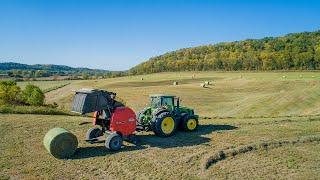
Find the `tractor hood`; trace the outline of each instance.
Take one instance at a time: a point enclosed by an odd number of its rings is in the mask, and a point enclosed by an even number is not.
[[[179,109],[181,113],[186,113],[190,115],[191,116],[195,116],[197,119],[198,117],[199,116],[194,114],[194,110],[190,108],[184,106],[180,106]]]

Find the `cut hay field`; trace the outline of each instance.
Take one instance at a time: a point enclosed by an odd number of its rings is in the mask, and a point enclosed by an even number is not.
[[[235,72],[237,73],[191,72],[184,72],[180,73],[163,73],[140,76],[127,77],[99,80],[75,81],[67,86],[51,92],[47,93],[47,102],[51,103],[57,102],[61,108],[70,109],[73,94],[75,90],[85,87],[90,88],[100,88],[115,92],[131,107],[138,110],[145,106],[148,101],[149,94],[156,93],[160,93],[173,94],[181,97],[182,104],[192,107],[203,117],[261,117],[286,116],[309,115],[320,114],[320,72],[311,72],[247,73]],[[210,81],[214,84],[206,88],[200,87],[200,84],[206,81]],[[173,86],[174,81],[178,82],[179,86]]]
[[[120,152],[110,152],[105,149],[104,144],[89,144],[84,141],[85,133],[91,126],[91,118],[76,116],[65,116],[0,114],[0,179],[111,179],[266,179],[320,179],[320,173],[320,72],[265,72],[257,73],[239,72],[235,73],[215,72],[185,72],[181,73],[163,73],[140,76],[124,77],[100,80],[72,81],[69,85],[46,93],[46,101],[50,103],[57,102],[60,108],[70,109],[73,91],[82,88],[101,88],[118,93],[128,106],[138,110],[148,102],[148,94],[159,93],[173,94],[181,97],[183,105],[193,107],[200,116],[200,126],[198,130],[192,133],[178,132],[175,136],[167,138],[160,138],[155,136],[150,132],[139,132],[138,137],[141,143],[136,146],[126,142]],[[47,153],[42,144],[42,140],[46,132],[53,127],[63,127],[74,133],[79,138],[79,148],[76,153],[71,159],[63,160],[56,159]],[[210,81],[214,84],[205,89],[199,86],[205,81]],[[172,86],[174,81],[179,82],[178,86]]]
[[[106,150],[103,144],[89,144],[83,141],[86,131],[92,124],[78,125],[84,122],[88,122],[92,119],[81,117],[34,115],[0,115],[0,122],[1,147],[0,156],[0,178],[25,179],[68,179],[72,178],[87,179],[129,179],[133,178],[144,179],[180,179],[245,178],[254,179],[262,177],[266,179],[310,179],[319,178],[320,164],[320,116],[306,117],[239,119],[201,119],[198,131],[190,133],[180,132],[173,137],[165,138],[156,137],[151,133],[138,133],[141,144],[137,146],[126,143],[120,152],[113,153]],[[42,145],[42,139],[47,131],[55,127],[64,127],[76,134],[79,140],[79,148],[73,158],[66,160],[58,160],[49,155]],[[211,161],[220,151],[227,153],[226,157],[216,162]],[[267,146],[262,146],[264,142]]]

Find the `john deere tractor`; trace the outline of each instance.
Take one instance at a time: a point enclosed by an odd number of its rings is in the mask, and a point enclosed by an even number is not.
[[[186,107],[180,107],[180,102],[179,98],[174,96],[168,95],[163,95],[150,95],[150,106],[146,107],[142,110],[137,113],[138,128],[142,128],[140,129],[146,131],[152,130],[157,136],[163,137],[167,137],[172,135],[179,129],[186,131],[195,131],[198,126],[198,115],[195,115],[193,109]]]

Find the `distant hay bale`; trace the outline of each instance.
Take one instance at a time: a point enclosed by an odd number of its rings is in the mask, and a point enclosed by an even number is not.
[[[56,158],[62,159],[65,158],[71,157],[75,152],[77,148],[78,144],[78,142],[77,137],[70,132],[65,129],[61,128],[54,128],[50,130],[49,130],[45,136],[43,140],[43,143],[48,152]]]
[[[315,76],[312,76],[312,78],[315,78]]]
[[[302,78],[304,76],[300,75],[299,77]]]
[[[283,77],[284,78],[286,78],[285,74]]]
[[[178,82],[174,81],[173,84],[174,86],[178,85]]]

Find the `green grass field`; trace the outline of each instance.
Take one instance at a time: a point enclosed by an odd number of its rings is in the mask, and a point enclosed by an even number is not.
[[[139,111],[148,101],[148,94],[159,93],[173,94],[181,97],[183,105],[193,107],[200,116],[200,126],[198,131],[190,133],[178,132],[175,136],[167,138],[160,138],[155,136],[150,132],[139,132],[138,136],[141,143],[137,146],[126,142],[120,152],[113,153],[106,150],[103,144],[89,144],[84,141],[85,133],[91,126],[91,118],[76,116],[65,116],[0,114],[0,179],[67,179],[76,177],[84,179],[227,179],[319,179],[320,163],[320,104],[319,100],[320,86],[320,72],[299,72],[257,73],[239,72],[235,73],[203,72],[184,72],[182,73],[165,73],[99,80],[77,81],[71,81],[71,84],[53,91],[46,93],[46,101],[50,103],[57,102],[62,109],[70,109],[73,91],[85,87],[101,88],[115,92],[126,101],[126,105]],[[63,127],[76,134],[79,140],[79,149],[71,159],[65,160],[58,160],[49,155],[42,145],[42,139],[47,131],[55,127]],[[214,84],[205,89],[199,86],[205,81],[210,81]],[[174,81],[180,82],[178,86],[172,85]]]

